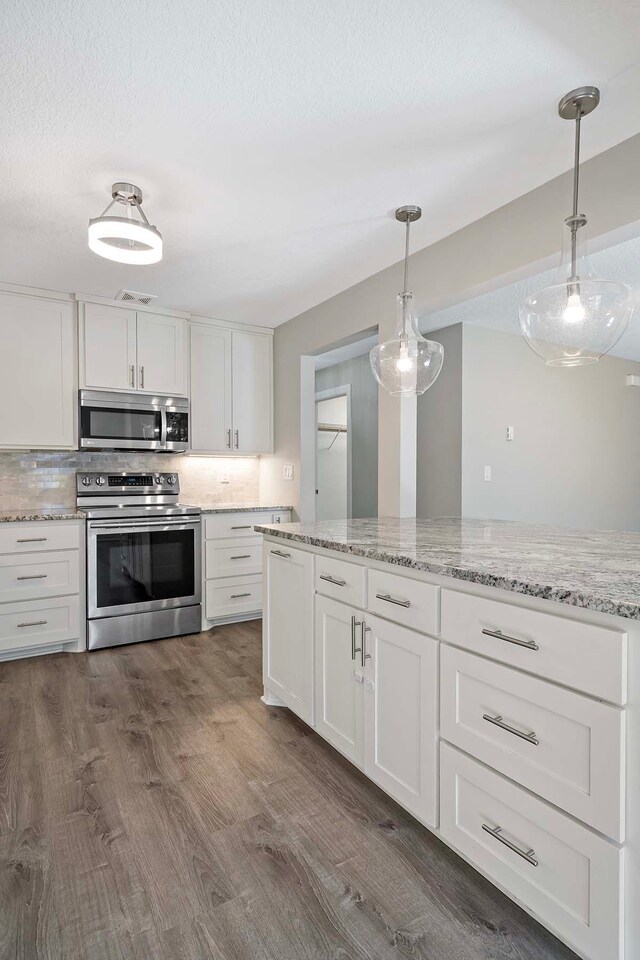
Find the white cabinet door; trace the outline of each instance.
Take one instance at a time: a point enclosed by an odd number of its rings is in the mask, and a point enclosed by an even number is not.
[[[83,306],[83,317],[81,341],[81,386],[92,389],[110,389],[130,391],[136,388],[136,312],[128,309],[86,302]]]
[[[3,390],[3,414],[0,424],[0,447],[53,449],[74,447],[74,412],[77,403],[75,365],[74,306],[69,302],[0,294],[0,380]]]
[[[329,598],[317,596],[315,622],[316,731],[355,764],[363,766],[363,672],[360,666],[360,650],[363,613]]]
[[[313,558],[313,554],[291,548],[283,540],[283,545],[264,540],[263,574],[265,579],[263,672],[265,687],[276,695],[294,712],[309,724],[314,724],[313,695]]]
[[[234,330],[232,343],[233,421],[233,449],[245,453],[267,453],[273,450],[272,425],[273,392],[272,381],[272,336]]]
[[[429,826],[437,826],[437,724],[438,646],[437,641],[376,617],[366,617],[366,630],[364,640],[366,663],[365,710],[365,773],[407,810]]]
[[[232,335],[230,330],[205,324],[190,324],[190,389],[191,411],[191,447],[193,451],[207,453],[230,452],[232,441],[232,428],[231,345]]]
[[[181,318],[160,314],[137,312],[137,343],[138,387],[139,391],[175,395],[186,395],[186,355],[187,321]]]

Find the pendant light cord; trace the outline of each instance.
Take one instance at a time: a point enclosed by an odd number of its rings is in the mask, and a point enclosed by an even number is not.
[[[577,232],[580,227],[585,225],[586,221],[578,212],[579,184],[580,145],[582,111],[578,109],[575,121],[574,173],[573,186],[573,203],[572,214],[568,221],[571,233],[571,275],[570,280],[575,281],[579,279],[577,276]]]
[[[410,231],[410,227],[411,223],[410,218],[407,218],[406,223],[405,246],[404,278],[403,291],[403,295],[409,293],[408,286],[408,269],[409,253]]]

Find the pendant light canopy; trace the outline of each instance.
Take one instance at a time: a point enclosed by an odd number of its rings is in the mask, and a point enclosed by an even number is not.
[[[412,204],[396,209],[396,220],[406,224],[404,275],[404,289],[397,299],[398,315],[395,336],[373,348],[370,353],[371,368],[378,383],[393,396],[414,397],[423,394],[436,380],[442,368],[445,348],[439,343],[428,340],[419,333],[413,309],[413,295],[408,289],[408,269],[410,224],[421,217],[421,208]]]
[[[598,106],[600,94],[596,87],[586,86],[572,91],[561,99],[558,108],[560,118],[575,121],[575,146],[572,214],[566,218],[561,263],[551,286],[526,298],[519,307],[519,316],[522,332],[530,348],[551,366],[579,366],[595,362],[612,349],[625,331],[633,310],[633,294],[628,286],[619,282],[597,279],[586,258],[585,227],[588,219],[579,212],[578,200],[581,120]]]
[[[161,261],[163,246],[162,237],[157,228],[149,223],[142,209],[142,192],[138,186],[129,183],[117,182],[112,185],[112,200],[99,217],[89,220],[88,233],[88,243],[91,250],[102,257],[118,262],[137,265],[149,264]],[[115,202],[125,206],[126,216],[108,215]],[[140,218],[134,217],[134,210],[139,214]]]

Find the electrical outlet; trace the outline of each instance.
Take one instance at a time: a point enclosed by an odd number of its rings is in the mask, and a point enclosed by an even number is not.
[[[514,427],[512,426],[507,426],[506,431],[506,441],[510,441],[514,440]]]
[[[491,466],[484,466],[484,481],[491,481],[492,477],[492,473]]]
[[[282,470],[282,476],[284,480],[294,480],[294,469],[293,465],[283,465]]]

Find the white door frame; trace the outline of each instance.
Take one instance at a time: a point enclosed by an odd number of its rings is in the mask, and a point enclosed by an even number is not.
[[[352,428],[351,405],[351,383],[339,386],[333,387],[315,393],[314,403],[315,421],[313,456],[314,510],[313,520],[315,520],[315,501],[317,485],[317,404],[322,401],[346,396],[347,402],[347,518],[351,520],[352,514]]]

